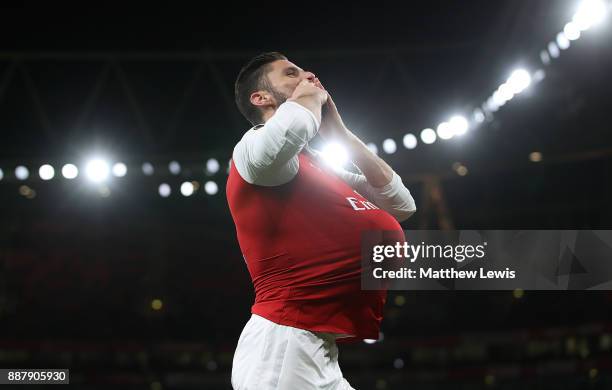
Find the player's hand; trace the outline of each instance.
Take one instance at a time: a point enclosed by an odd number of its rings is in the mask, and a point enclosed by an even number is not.
[[[297,100],[305,98],[311,98],[315,99],[320,106],[326,103],[328,96],[327,92],[323,89],[316,86],[314,82],[304,79],[298,85],[295,89],[289,100]]]
[[[344,124],[335,104],[330,94],[325,89],[318,78],[315,78],[315,86],[327,92],[328,98],[323,108],[321,125],[319,131],[322,136],[327,139],[339,139],[345,136],[349,131]]]

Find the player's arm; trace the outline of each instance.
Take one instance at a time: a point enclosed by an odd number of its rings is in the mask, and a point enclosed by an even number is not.
[[[342,170],[338,172],[339,176],[360,193],[378,206],[392,215],[400,222],[409,218],[416,210],[415,202],[410,192],[403,183],[400,176],[383,160],[370,150],[360,139],[347,129],[345,134],[343,143],[347,148],[348,152],[354,164],[364,173],[360,175]]]
[[[363,175],[359,175],[340,169],[336,171],[346,182],[363,195],[382,209],[388,212],[401,222],[410,217],[416,210],[415,202],[409,191],[404,185],[401,179],[388,164],[374,153],[356,136],[345,126],[331,97],[329,95],[324,110],[320,132],[323,137],[330,140],[337,140],[346,146],[353,162],[362,171]],[[314,83],[320,88],[325,89],[317,78]]]
[[[296,175],[299,168],[297,155],[309,141],[316,135],[320,125],[321,117],[321,106],[327,98],[327,94],[307,81],[303,81],[296,89],[290,99],[279,106],[273,116],[259,129],[252,129],[248,131],[234,149],[232,157],[233,163],[243,179],[249,183],[265,186],[275,186],[287,183]]]
[[[398,222],[403,222],[416,212],[416,204],[410,192],[403,183],[401,177],[389,167],[391,174],[391,179],[385,184],[381,186],[375,186],[370,182],[365,174],[358,174],[347,171],[341,168],[335,168],[335,172],[348,184],[363,196],[375,204],[395,217]],[[385,169],[385,173],[380,175],[382,177],[387,177]],[[357,166],[362,170],[360,166],[356,163]],[[368,153],[373,153],[368,149]],[[362,163],[361,166],[366,166]]]

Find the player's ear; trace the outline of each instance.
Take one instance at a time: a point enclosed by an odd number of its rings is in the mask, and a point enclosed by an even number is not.
[[[250,102],[254,105],[260,107],[266,106],[274,104],[273,98],[272,97],[268,92],[261,90],[254,92],[250,95]]]

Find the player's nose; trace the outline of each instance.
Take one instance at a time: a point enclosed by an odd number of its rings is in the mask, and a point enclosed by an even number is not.
[[[315,82],[315,79],[316,77],[314,73],[307,71],[305,71],[304,74],[304,78],[310,81],[311,82]]]

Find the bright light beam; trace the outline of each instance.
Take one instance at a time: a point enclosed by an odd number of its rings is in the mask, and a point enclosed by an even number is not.
[[[531,83],[531,76],[527,70],[523,69],[518,69],[513,71],[507,82],[509,86],[513,93],[517,94],[523,92],[527,88],[528,88]]]
[[[599,24],[606,18],[607,10],[606,4],[601,0],[583,0],[580,4],[572,20],[578,28],[582,31],[588,30],[591,27]]]
[[[451,118],[449,122],[453,135],[459,136],[463,135],[468,131],[469,127],[469,126],[468,122],[466,118],[460,115],[456,115]]]
[[[86,165],[85,172],[88,179],[94,182],[101,182],[107,179],[109,174],[109,166],[107,162],[101,159],[91,159]]]
[[[43,164],[39,169],[39,175],[41,179],[47,181],[47,180],[51,180],[55,175],[55,171],[53,167],[52,166],[48,164]]]
[[[323,160],[329,165],[336,168],[344,166],[349,160],[347,150],[341,145],[337,143],[330,143],[325,145],[321,153]]]

